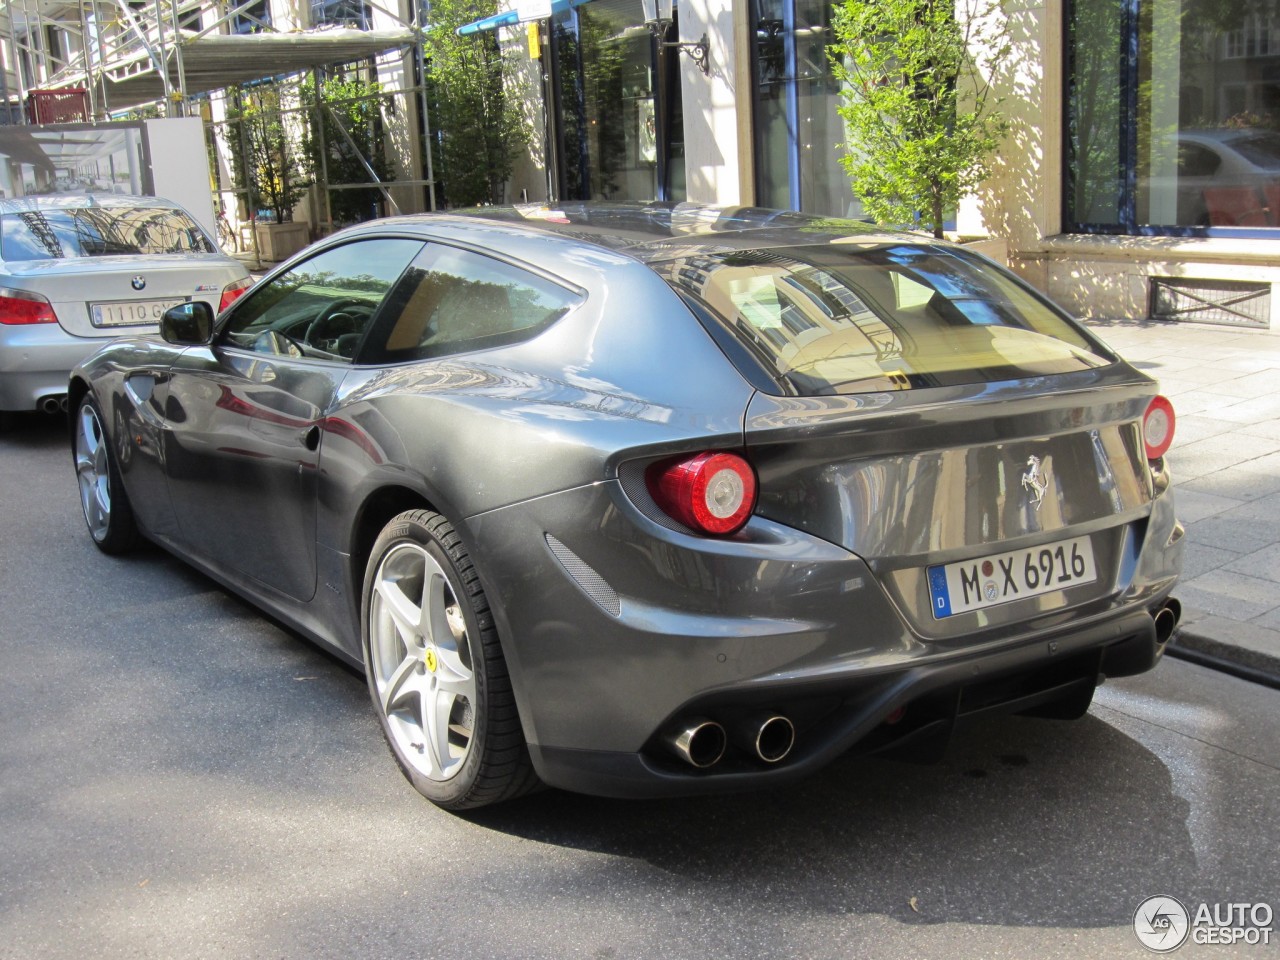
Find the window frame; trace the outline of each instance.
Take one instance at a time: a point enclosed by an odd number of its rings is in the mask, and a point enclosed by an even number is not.
[[[1074,177],[1077,167],[1072,134],[1072,96],[1075,90],[1076,66],[1074,30],[1078,0],[1064,0],[1061,39],[1062,64],[1061,95],[1063,106],[1060,131],[1062,136],[1059,210],[1062,233],[1082,235],[1252,239],[1280,239],[1280,226],[1260,227],[1181,225],[1145,225],[1137,223],[1137,185],[1139,56],[1141,47],[1140,26],[1144,4],[1153,0],[1121,0],[1121,54],[1119,155],[1123,172],[1118,223],[1093,223],[1075,220],[1073,211]]]

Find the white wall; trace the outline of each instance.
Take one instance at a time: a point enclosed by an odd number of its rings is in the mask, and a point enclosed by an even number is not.
[[[155,195],[174,201],[187,209],[212,237],[218,236],[212,198],[203,122],[197,117],[145,120],[144,127]]]
[[[679,53],[684,122],[687,196],[689,201],[733,205],[750,202],[750,71],[739,51],[740,23],[745,23],[746,3],[725,4],[704,0],[681,0],[679,25],[681,42],[697,42],[706,32],[709,42],[710,77],[706,77],[687,54]],[[744,130],[747,149],[743,149]]]

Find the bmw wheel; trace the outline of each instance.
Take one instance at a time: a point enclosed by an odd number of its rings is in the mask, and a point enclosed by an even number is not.
[[[536,785],[497,634],[478,576],[453,527],[441,515],[421,510],[399,514],[384,529],[374,544],[366,571],[362,607],[364,654],[370,692],[387,742],[403,773],[424,796],[443,808],[457,810],[483,806],[522,795]]]
[[[139,536],[132,509],[123,485],[98,406],[91,396],[86,396],[81,402],[76,414],[73,436],[73,454],[83,512],[90,533],[96,545],[106,554],[124,553],[135,545]]]

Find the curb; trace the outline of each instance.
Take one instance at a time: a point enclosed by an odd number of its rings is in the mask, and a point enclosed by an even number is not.
[[[1170,656],[1217,670],[1236,677],[1276,689],[1280,689],[1280,649],[1275,653],[1250,646],[1243,646],[1237,642],[1229,642],[1210,636],[1194,624],[1177,630],[1166,648],[1166,653]]]

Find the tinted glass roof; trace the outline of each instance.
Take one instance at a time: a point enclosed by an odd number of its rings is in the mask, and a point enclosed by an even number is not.
[[[523,226],[626,252],[637,259],[652,262],[688,255],[693,252],[721,253],[744,249],[803,246],[836,242],[871,248],[907,242],[929,243],[931,238],[889,230],[866,222],[757,207],[724,207],[687,203],[654,202],[631,204],[585,203],[538,204],[479,208],[455,212],[459,216]]]

